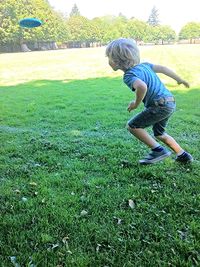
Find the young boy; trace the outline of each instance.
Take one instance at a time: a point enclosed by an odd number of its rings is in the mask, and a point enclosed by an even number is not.
[[[161,73],[166,75],[177,81],[178,84],[182,84],[186,87],[190,86],[185,80],[181,79],[178,75],[168,68],[160,65],[154,65],[150,63],[140,63],[140,56],[138,48],[134,40],[130,39],[121,38],[113,41],[106,47],[106,55],[109,60],[109,64],[115,72],[118,68],[124,72],[123,81],[131,90],[135,92],[136,96],[135,100],[131,101],[127,109],[129,111],[136,109],[143,101],[145,109],[128,121],[128,131],[149,147],[151,148],[151,152],[145,157],[139,161],[142,164],[150,164],[155,163],[171,155],[171,152],[159,144],[156,140],[160,140],[169,147],[176,153],[176,162],[188,163],[193,160],[192,156],[181,148],[179,144],[169,135],[165,132],[165,128],[169,119],[176,107],[175,100],[172,94],[160,80],[156,73]],[[144,128],[152,126],[155,139],[149,135]]]

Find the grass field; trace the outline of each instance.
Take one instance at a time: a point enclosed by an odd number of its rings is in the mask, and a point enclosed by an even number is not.
[[[199,140],[200,128],[199,124],[200,110],[200,45],[178,45],[174,46],[159,46],[141,47],[141,59],[168,66],[177,72],[192,85],[189,89],[176,85],[175,81],[162,76],[161,77],[175,96],[177,101],[177,109],[168,126],[168,131],[187,150],[194,156],[194,162],[187,167],[174,163],[175,155],[158,164],[140,167],[137,161],[149,151],[128,133],[124,126],[131,115],[126,110],[128,104],[133,98],[132,92],[122,83],[121,72],[113,72],[108,66],[104,48],[63,50],[57,51],[8,54],[0,54],[0,180],[1,201],[0,240],[1,249],[0,266],[5,267],[65,267],[127,267],[176,266],[185,267],[200,266],[200,188],[199,183],[200,163],[199,158],[200,144]]]

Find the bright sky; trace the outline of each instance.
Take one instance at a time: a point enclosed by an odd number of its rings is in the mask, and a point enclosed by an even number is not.
[[[134,17],[142,20],[147,21],[153,7],[154,5],[157,9],[159,14],[159,20],[162,25],[170,25],[174,30],[178,32],[187,22],[195,21],[200,23],[200,0],[185,0],[187,1],[179,0],[123,0],[119,1],[115,0],[101,0],[97,1],[93,0],[48,0],[51,6],[65,14],[69,15],[74,4],[76,4],[81,14],[82,15],[90,19],[106,15],[114,15],[118,16],[120,12],[128,18]]]

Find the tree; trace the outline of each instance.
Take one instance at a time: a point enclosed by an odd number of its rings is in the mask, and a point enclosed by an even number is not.
[[[74,7],[73,5],[72,9],[70,13],[70,17],[75,16],[80,16],[80,12],[76,4],[74,4]]]
[[[56,42],[63,43],[67,43],[72,47],[78,47],[89,46],[94,43],[97,43],[95,45],[105,44],[114,39],[122,37],[129,38],[133,38],[137,41],[160,43],[170,42],[176,38],[175,33],[170,27],[159,25],[158,14],[157,8],[153,7],[148,22],[141,21],[135,18],[128,19],[121,13],[117,16],[108,16],[100,17],[90,20],[88,18],[81,16],[76,3],[71,10],[70,16],[66,18],[61,14],[55,11],[50,5],[48,0],[0,0],[0,45],[7,47],[18,46],[20,45],[28,51],[26,44],[32,49],[40,49],[42,45],[44,48],[48,46],[51,50],[54,43],[56,48]],[[25,17],[36,17],[40,19],[44,22],[41,27],[30,29],[26,29],[19,27],[19,20]],[[179,38],[199,38],[199,24],[196,23],[183,28],[180,34]]]
[[[13,8],[14,2],[14,0],[12,1],[5,1],[7,2],[0,1],[0,42],[2,43],[6,43],[7,41],[11,41],[12,37],[12,34],[16,31],[17,27],[18,26],[13,25],[12,18],[15,17]]]
[[[187,23],[181,30],[179,34],[179,39],[189,39],[190,41],[191,44],[193,39],[197,39],[200,38],[200,23],[194,22],[189,22],[191,23]]]
[[[129,32],[129,37],[130,37],[136,40],[137,41],[143,41],[146,34],[147,24],[144,22],[140,20],[134,18],[134,19],[129,20],[127,24],[128,34]]]
[[[118,16],[114,16],[108,15],[100,18],[98,20],[101,26],[101,31],[103,35],[102,40],[103,43],[105,44],[109,42],[114,39],[122,37],[128,37],[127,25],[128,19],[122,15]]]
[[[91,41],[92,43],[96,43],[97,45],[101,45],[102,43],[103,37],[105,33],[105,28],[101,19],[102,18],[95,18],[91,20],[90,31]]]
[[[82,16],[72,16],[68,18],[67,23],[66,23],[69,29],[70,33],[70,37],[69,41],[73,42],[76,47],[81,47],[81,43],[86,42],[90,39],[90,20]]]
[[[165,25],[160,25],[158,26],[159,28],[159,34],[158,36],[161,41],[162,41],[162,45],[165,42],[169,43],[175,40],[176,38],[176,34],[174,30],[169,26]]]
[[[154,6],[151,11],[150,15],[147,22],[149,25],[154,26],[154,27],[159,25],[159,18],[158,20],[159,15],[158,11],[155,6]]]
[[[165,25],[160,25],[155,27],[153,26],[147,25],[146,34],[147,32],[146,38],[143,40],[147,41],[152,42],[156,44],[161,44],[173,42],[176,38],[176,34],[174,30],[169,26]]]
[[[26,46],[27,42],[37,43],[39,41],[52,41],[50,42],[61,41],[67,38],[68,34],[68,30],[64,24],[64,20],[61,15],[52,9],[47,0],[18,0],[16,3],[16,0],[7,0],[3,1],[0,1],[0,44],[7,44],[7,46],[20,46],[27,51],[29,50]],[[41,27],[31,29],[27,29],[19,27],[19,20],[25,17],[35,17],[39,18],[45,22],[48,18],[48,22],[43,24]]]

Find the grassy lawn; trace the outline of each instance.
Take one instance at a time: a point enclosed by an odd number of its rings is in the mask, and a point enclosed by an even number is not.
[[[191,83],[190,90],[178,85],[173,80],[160,76],[175,95],[177,102],[177,110],[169,123],[168,132],[187,150],[194,156],[194,162],[187,167],[174,163],[175,155],[158,164],[147,166],[140,166],[137,161],[148,152],[147,148],[132,137],[124,127],[131,115],[126,110],[128,104],[133,97],[132,92],[122,83],[121,72],[112,72],[105,57],[105,48],[61,50],[57,51],[9,54],[0,54],[0,181],[1,201],[0,240],[1,249],[0,266],[5,267],[89,267],[176,266],[185,267],[200,266],[200,188],[199,184],[200,162],[199,156],[200,146],[199,138],[200,130],[199,122],[200,112],[200,45],[179,45],[175,46],[163,46],[141,47],[141,56],[144,60],[169,66]]]

